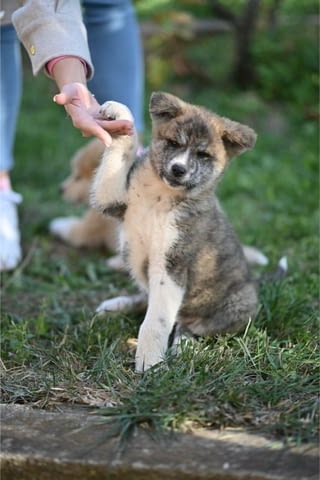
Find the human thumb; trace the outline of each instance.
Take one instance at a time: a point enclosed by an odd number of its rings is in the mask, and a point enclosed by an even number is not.
[[[53,100],[56,103],[60,105],[66,105],[68,102],[68,98],[66,94],[64,93],[61,93],[54,95]]]

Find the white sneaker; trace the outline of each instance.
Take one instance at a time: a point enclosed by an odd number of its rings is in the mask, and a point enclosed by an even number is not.
[[[18,219],[17,206],[22,200],[22,196],[16,192],[9,190],[11,191],[0,192],[0,271],[14,269],[20,261],[22,253],[20,243],[20,235]]]

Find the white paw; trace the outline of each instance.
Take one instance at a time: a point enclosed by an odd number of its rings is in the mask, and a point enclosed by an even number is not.
[[[71,231],[79,222],[81,220],[77,217],[59,217],[57,218],[52,220],[49,225],[49,229],[50,233],[64,240],[69,240],[70,238]]]
[[[147,302],[147,295],[143,292],[142,292],[129,296],[120,296],[110,299],[104,301],[96,308],[96,313],[111,312],[125,312],[140,311],[146,308]]]
[[[160,351],[156,352],[149,349],[145,349],[144,346],[139,345],[139,341],[138,343],[135,360],[135,372],[141,373],[158,364],[163,360],[165,353]]]
[[[119,312],[126,311],[131,308],[129,307],[133,304],[132,303],[131,297],[127,296],[120,296],[112,299],[106,300],[101,303],[97,308],[96,311],[97,313],[108,312]]]
[[[116,256],[111,257],[108,259],[106,261],[107,266],[112,269],[117,271],[121,271],[125,270],[125,265],[120,255],[116,255]]]
[[[159,331],[155,331],[149,330],[142,324],[140,328],[136,353],[135,362],[135,370],[138,372],[142,372],[159,363],[163,360],[167,349],[168,336]]]
[[[116,120],[118,119],[125,120],[133,121],[133,117],[130,111],[127,106],[118,102],[112,101],[107,101],[102,105],[100,109],[100,113],[105,119]]]

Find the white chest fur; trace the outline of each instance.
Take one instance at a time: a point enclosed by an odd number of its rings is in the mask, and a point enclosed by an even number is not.
[[[128,207],[125,216],[123,227],[124,240],[129,246],[128,259],[129,265],[135,277],[147,288],[146,279],[142,272],[144,265],[148,264],[149,274],[160,275],[165,266],[165,259],[166,253],[177,239],[178,235],[177,229],[175,225],[175,218],[174,199],[175,193],[154,174],[150,165],[144,165],[139,170],[131,181],[130,188],[128,194]]]

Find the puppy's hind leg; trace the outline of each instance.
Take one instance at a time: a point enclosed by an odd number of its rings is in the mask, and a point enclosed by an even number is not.
[[[199,337],[193,334],[190,330],[183,326],[178,322],[174,326],[170,334],[168,341],[168,348],[173,356],[179,355],[183,351],[183,347],[187,341],[189,345],[195,342]]]
[[[122,312],[137,312],[145,310],[147,303],[147,296],[145,292],[142,292],[137,294],[129,296],[120,296],[110,299],[104,301],[96,308],[96,313],[100,314]]]
[[[182,324],[185,324],[192,333],[197,336],[212,336],[229,333],[236,333],[244,329],[250,320],[254,318],[257,312],[258,300],[257,293],[255,287],[252,283],[248,283],[236,292],[230,294],[224,302],[213,310],[211,314],[205,317],[199,317],[189,318],[185,317],[179,319]]]

